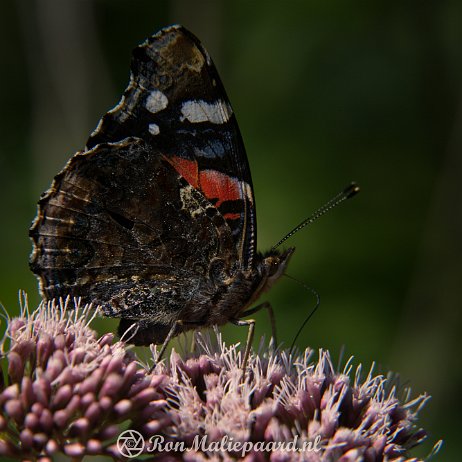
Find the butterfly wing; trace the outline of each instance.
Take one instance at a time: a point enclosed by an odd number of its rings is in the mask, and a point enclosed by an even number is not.
[[[231,229],[239,261],[244,269],[252,267],[256,244],[256,218],[252,182],[247,157],[236,119],[216,69],[207,52],[196,37],[181,26],[172,26],[162,30],[133,51],[130,82],[119,104],[105,115],[87,142],[87,150],[102,142],[118,142],[128,136],[139,137],[165,156],[177,172],[214,204],[223,216]]]
[[[83,297],[84,301],[101,305],[106,315],[120,317],[129,320],[149,320],[149,338],[134,343],[161,342],[173,322],[181,316],[189,301],[203,291],[204,283],[214,270],[217,260],[222,261],[226,272],[227,263],[236,261],[237,257],[230,230],[221,214],[171,166],[169,162],[140,139],[127,138],[119,143],[103,143],[90,150],[76,154],[61,173],[57,175],[50,189],[39,202],[39,213],[29,233],[35,242],[30,266],[40,278],[42,292],[47,299],[70,295]]]

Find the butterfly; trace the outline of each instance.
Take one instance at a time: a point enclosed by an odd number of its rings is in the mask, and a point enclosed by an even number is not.
[[[120,318],[118,333],[136,345],[165,344],[173,337],[187,330],[233,322],[238,325],[249,325],[249,339],[253,334],[254,321],[242,319],[263,306],[272,311],[268,303],[252,308],[259,297],[281,277],[294,250],[257,252],[255,201],[249,164],[234,113],[212,60],[198,39],[181,25],[166,27],[133,50],[130,81],[119,103],[103,116],[84,149],[73,156],[39,200],[37,216],[29,232],[34,245],[29,265],[39,279],[41,294],[48,300],[69,295],[100,306],[106,316]]]

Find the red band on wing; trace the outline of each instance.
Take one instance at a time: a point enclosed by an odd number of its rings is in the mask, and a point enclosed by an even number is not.
[[[240,213],[225,213],[223,216],[224,219],[228,221],[229,220],[234,220],[242,218]]]
[[[165,158],[185,180],[195,188],[201,190],[207,199],[217,199],[216,207],[218,207],[225,201],[240,200],[242,196],[239,180],[222,173],[215,170],[204,170],[199,172],[197,161],[186,159],[176,156]],[[225,219],[235,219],[240,218],[240,214],[234,213],[229,213],[225,215]]]
[[[204,170],[199,173],[199,179],[200,189],[208,199],[218,199],[216,206],[219,207],[223,201],[228,201],[239,200],[241,197],[241,192],[238,180],[215,170]]]
[[[197,161],[185,159],[177,156],[171,157],[164,157],[185,180],[190,184],[196,189],[200,189],[199,184],[199,177],[198,166]]]

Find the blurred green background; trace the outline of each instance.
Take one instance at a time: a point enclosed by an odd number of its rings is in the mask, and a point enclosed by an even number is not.
[[[425,455],[437,439],[444,438],[446,443],[437,460],[459,461],[461,369],[459,339],[461,330],[462,234],[461,192],[462,158],[462,2],[456,0],[375,2],[311,1],[168,1],[112,0],[82,1],[42,0],[2,1],[0,7],[0,119],[0,300],[11,314],[18,310],[17,289],[26,289],[32,306],[38,302],[37,284],[27,265],[31,247],[27,232],[36,210],[35,202],[64,164],[84,143],[101,116],[116,103],[127,84],[130,50],[147,36],[170,23],[182,23],[201,39],[214,59],[239,121],[252,170],[258,210],[258,247],[265,251],[301,220],[354,179],[361,184],[362,193],[290,240],[297,248],[288,272],[319,292],[322,306],[298,340],[298,345],[329,348],[336,357],[342,346],[367,366],[375,360],[381,369],[399,371],[416,393],[427,391],[434,397],[421,414],[420,424],[430,431],[429,443],[415,454]],[[280,339],[290,344],[298,327],[315,303],[310,293],[286,277],[268,295],[275,309]],[[266,313],[258,313],[257,335],[269,334]],[[226,329],[226,340],[244,339],[246,333],[234,327]],[[98,323],[102,331],[114,326],[105,321]]]

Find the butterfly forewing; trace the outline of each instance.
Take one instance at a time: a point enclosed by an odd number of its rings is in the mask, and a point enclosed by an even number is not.
[[[159,32],[134,50],[131,65],[130,82],[119,104],[105,115],[87,142],[87,149],[99,143],[120,141],[129,135],[141,138],[156,151],[163,154],[177,171],[196,189],[200,190],[218,209],[231,228],[240,261],[245,268],[251,267],[256,245],[256,218],[251,176],[246,154],[235,116],[215,67],[208,54],[196,37],[181,26],[173,26]]]

